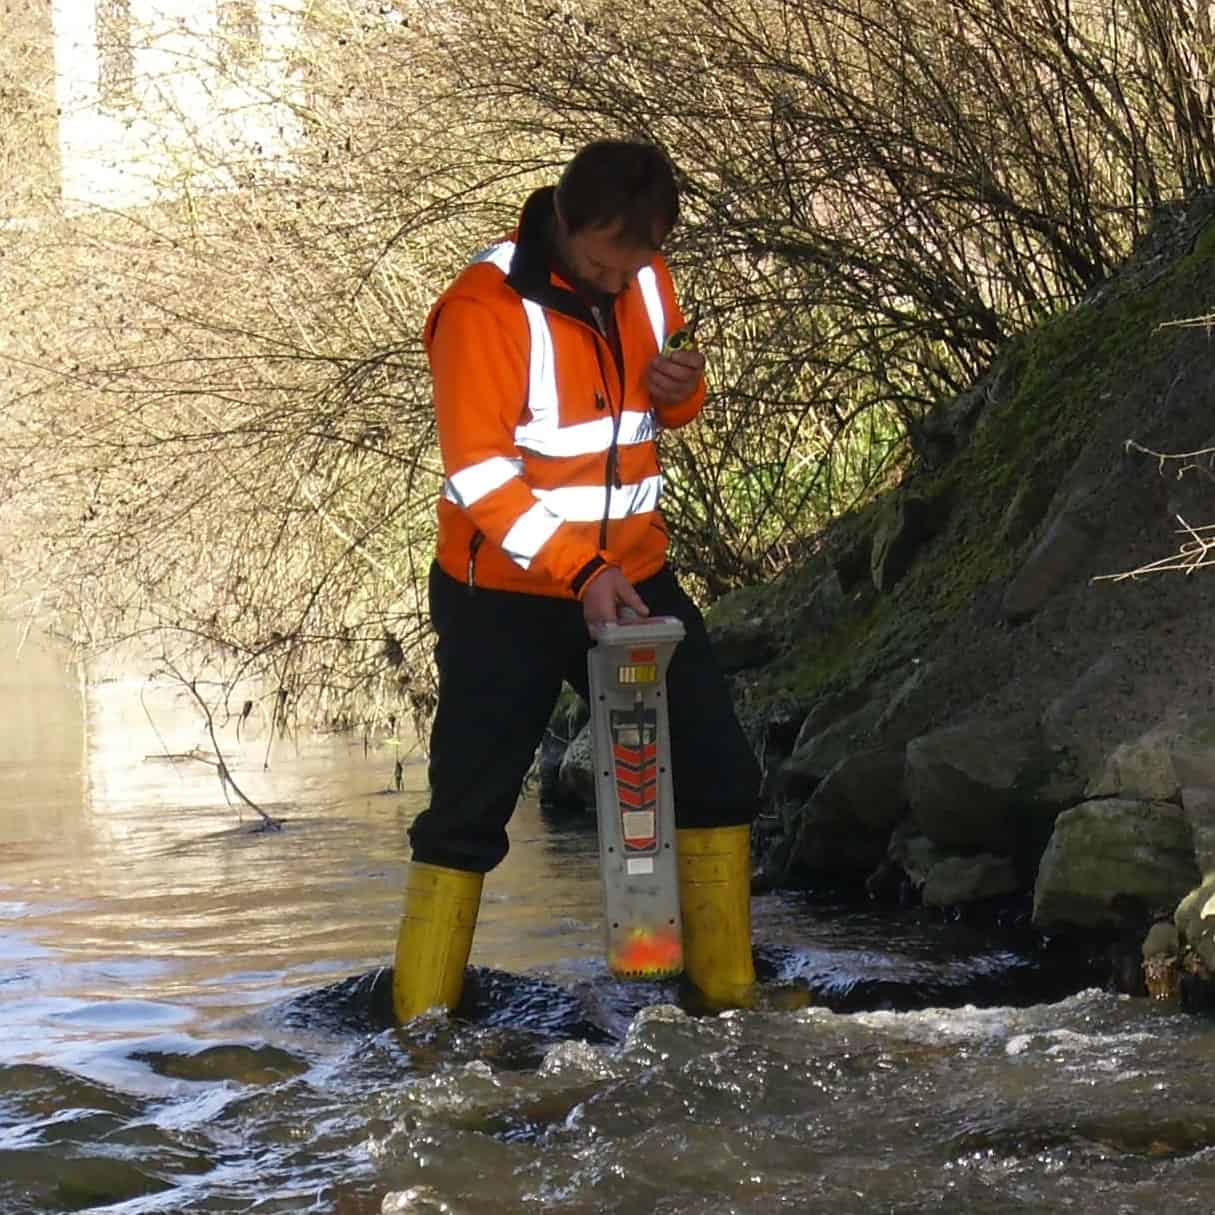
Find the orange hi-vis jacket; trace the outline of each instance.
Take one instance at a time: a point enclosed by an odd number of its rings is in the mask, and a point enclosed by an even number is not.
[[[662,480],[656,444],[658,429],[682,426],[698,413],[706,396],[703,378],[687,400],[669,406],[652,401],[644,377],[666,337],[684,325],[669,271],[659,254],[614,301],[620,361],[586,302],[552,271],[549,236],[553,189],[539,190],[526,202],[517,232],[482,252],[435,303],[423,335],[432,369],[437,425],[446,479],[439,505],[438,562],[449,575],[475,586],[576,599],[606,565],[617,565],[634,584],[655,573],[664,565],[668,540],[659,508]]]

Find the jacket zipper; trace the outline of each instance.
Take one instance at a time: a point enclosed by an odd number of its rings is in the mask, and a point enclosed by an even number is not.
[[[485,538],[484,534],[479,528],[470,539],[467,567],[467,588],[470,595],[475,592],[475,567],[477,554]]]

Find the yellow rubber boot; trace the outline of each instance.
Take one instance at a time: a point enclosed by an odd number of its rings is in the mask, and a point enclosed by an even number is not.
[[[483,882],[481,873],[411,862],[395,958],[393,985],[394,1012],[401,1024],[437,1005],[453,1010],[461,998],[465,971],[477,919]]]
[[[753,1004],[756,979],[752,955],[750,902],[751,898],[750,827],[738,826],[677,831],[679,877],[685,974],[712,1009],[747,1008]]]

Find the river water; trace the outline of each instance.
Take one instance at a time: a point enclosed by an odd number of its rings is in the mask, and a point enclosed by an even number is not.
[[[257,817],[228,805],[206,759],[171,759],[211,745],[187,699],[170,687],[121,676],[82,690],[60,652],[3,626],[0,700],[0,1215],[47,1211],[373,1213],[605,1212],[716,1215],[746,1212],[1109,1212],[1210,1211],[1215,1180],[1215,1033],[1209,1023],[1148,1002],[1093,991],[1064,961],[1052,975],[1005,942],[953,925],[811,907],[788,895],[754,900],[760,965],[768,979],[809,987],[817,1003],[801,1011],[692,1016],[677,985],[616,984],[603,968],[593,832],[585,821],[551,822],[526,798],[512,826],[512,854],[487,882],[464,1018],[426,1017],[400,1031],[389,1024],[385,997],[405,863],[404,828],[425,800],[422,757],[388,738],[268,738],[258,718],[222,729],[223,749],[243,790],[285,821],[282,832],[257,832]],[[392,788],[396,757],[404,758],[404,789]]]

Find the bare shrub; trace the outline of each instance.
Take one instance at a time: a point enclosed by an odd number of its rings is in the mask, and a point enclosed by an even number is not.
[[[1088,293],[1133,246],[1155,207],[1207,183],[1213,170],[1211,21],[1206,3],[1153,0],[688,0],[485,5],[330,1],[281,8],[278,34],[251,23],[248,6],[224,5],[222,34],[196,54],[225,111],[157,150],[155,197],[138,205],[63,214],[52,207],[0,234],[3,414],[0,418],[0,521],[12,537],[9,577],[70,617],[88,645],[152,636],[157,654],[222,690],[257,675],[273,698],[330,721],[397,712],[403,691],[423,714],[428,704],[423,591],[439,475],[419,333],[427,305],[471,252],[512,226],[520,200],[588,139],[623,133],[666,145],[684,179],[685,217],[670,250],[687,302],[699,305],[711,372],[711,402],[697,426],[664,437],[674,555],[709,597],[780,571],[831,518],[891,483],[913,458],[922,419],[981,373],[1003,341]],[[170,120],[172,89],[157,92]]]

